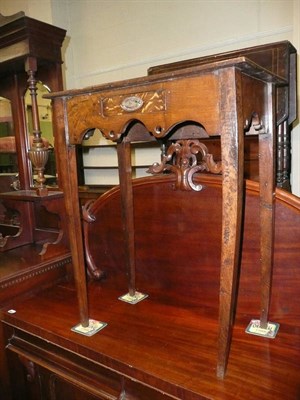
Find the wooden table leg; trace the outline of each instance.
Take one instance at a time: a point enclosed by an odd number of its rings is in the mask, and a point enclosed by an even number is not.
[[[136,282],[135,243],[134,210],[134,204],[132,182],[131,148],[130,141],[125,138],[122,142],[118,143],[117,146],[119,169],[122,214],[124,235],[125,247],[125,259],[128,278],[128,293],[119,297],[119,300],[124,301],[131,304],[135,304],[143,300],[149,295],[136,291]],[[134,129],[127,134],[134,133]]]
[[[274,239],[274,228],[275,174],[275,163],[274,159],[275,145],[275,135],[272,133],[276,130],[274,112],[275,106],[274,95],[275,91],[272,84],[268,84],[268,121],[266,121],[266,127],[262,126],[262,130],[259,134],[259,166],[260,188],[260,230],[261,274],[261,304],[260,327],[265,330],[268,325],[269,308],[270,304],[273,261]]]
[[[89,327],[89,314],[87,293],[85,265],[81,221],[81,216],[79,206],[79,200],[77,184],[77,167],[75,145],[72,146],[67,143],[68,134],[65,133],[64,106],[62,99],[54,104],[53,112],[57,122],[57,147],[59,150],[57,154],[60,165],[65,167],[61,169],[61,174],[59,177],[60,187],[62,187],[65,195],[66,220],[68,221],[70,246],[72,254],[72,259],[75,281],[77,292],[80,320],[80,324],[84,327]]]
[[[125,259],[129,282],[128,281],[129,295],[131,296],[135,296],[135,253],[134,230],[133,200],[132,179],[131,156],[131,148],[130,143],[124,140],[117,145],[119,167],[120,185],[121,193],[123,226],[125,243]]]
[[[222,243],[219,300],[219,335],[217,369],[217,376],[224,379],[230,349],[232,330],[236,300],[237,274],[239,263],[241,226],[243,202],[243,176],[244,152],[242,110],[240,102],[241,96],[241,77],[240,72],[232,68],[221,70],[220,77],[220,112],[221,126],[222,130],[221,135],[221,143],[223,174],[222,194],[223,198],[222,219]]]

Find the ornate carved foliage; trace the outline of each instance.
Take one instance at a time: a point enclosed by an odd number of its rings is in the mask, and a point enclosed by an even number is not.
[[[177,176],[176,185],[176,189],[201,191],[203,187],[201,184],[195,184],[193,180],[194,173],[206,171],[216,174],[222,173],[222,166],[221,162],[215,162],[212,154],[209,154],[206,146],[197,139],[181,139],[171,144],[168,148],[166,154],[163,154],[161,163],[155,163],[149,168],[148,173],[157,174],[166,171],[174,172]]]

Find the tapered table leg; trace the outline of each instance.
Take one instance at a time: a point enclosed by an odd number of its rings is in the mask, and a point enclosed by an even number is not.
[[[237,289],[237,274],[239,263],[241,226],[242,218],[243,196],[243,175],[244,177],[243,164],[244,160],[243,125],[240,100],[241,96],[241,79],[240,72],[232,68],[228,68],[221,71],[220,100],[220,114],[222,128],[221,137],[221,144],[223,172],[223,177],[222,194],[223,198],[222,215],[222,243],[219,300],[219,335],[217,369],[217,377],[224,378],[229,355],[231,340]]]

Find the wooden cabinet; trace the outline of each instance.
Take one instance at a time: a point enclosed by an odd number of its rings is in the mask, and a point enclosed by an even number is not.
[[[49,141],[42,137],[46,122],[40,123],[39,106],[38,101],[41,82],[51,90],[62,90],[61,49],[66,31],[33,19],[21,12],[7,17],[0,15],[0,89],[2,118],[0,123],[9,124],[9,128],[0,139],[0,154],[9,158],[13,157],[15,161],[12,172],[9,176],[0,172],[1,189],[0,194],[0,261],[1,265],[0,288],[1,288],[0,299],[1,305],[14,295],[24,293],[62,278],[66,273],[66,267],[70,262],[70,254],[68,242],[68,234],[65,226],[63,192],[57,187],[49,187],[44,184],[44,161],[55,158],[55,150],[48,148]],[[45,108],[44,116],[52,111]],[[60,174],[58,163],[55,173]],[[26,93],[31,100],[25,100]]]
[[[0,15],[0,90],[1,102],[0,106],[2,118],[0,122],[10,126],[0,139],[0,154],[7,157],[7,163],[14,161],[12,166],[8,165],[5,172],[3,164],[0,173],[0,302],[2,307],[13,299],[34,293],[57,282],[66,280],[71,274],[70,264],[71,260],[64,211],[63,193],[58,187],[50,188],[43,184],[43,174],[44,162],[50,155],[45,143],[40,125],[37,88],[40,82],[54,90],[62,90],[61,48],[65,35],[65,31],[25,16],[23,11],[14,15],[6,17]],[[8,372],[4,356],[4,346],[2,334],[0,334],[1,351],[0,364],[0,384],[1,398],[5,396],[7,386],[5,378]],[[32,100],[30,107],[30,117],[27,112],[25,98],[27,91]],[[16,385],[22,385],[25,380],[21,379]],[[57,163],[57,172],[59,175],[59,167]],[[33,181],[39,182],[37,187]]]
[[[69,398],[80,400],[119,400],[125,398],[134,400],[148,400],[171,399],[171,397],[156,390],[128,378],[124,375],[106,368],[79,355],[28,334],[21,330],[8,328],[6,333],[10,338],[8,348],[8,363],[14,382],[12,386],[12,399],[17,400],[29,399],[38,400],[42,398],[58,400]]]

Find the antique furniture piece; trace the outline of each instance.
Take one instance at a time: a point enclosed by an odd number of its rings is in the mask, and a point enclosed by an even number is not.
[[[259,177],[260,181],[260,199],[261,277],[261,294],[260,327],[267,330],[272,272],[274,215],[274,155],[276,124],[276,112],[275,105],[276,87],[288,85],[287,81],[244,57],[237,57],[163,74],[157,74],[136,79],[50,95],[57,121],[60,164],[65,166],[61,170],[61,181],[64,189],[74,271],[78,292],[80,326],[85,329],[93,329],[89,316],[85,271],[84,251],[81,230],[81,217],[78,198],[76,166],[76,147],[91,130],[98,128],[106,138],[116,142],[118,150],[125,248],[124,257],[128,280],[128,295],[124,299],[134,303],[144,296],[136,289],[136,249],[134,215],[135,206],[132,188],[130,146],[132,142],[151,141],[159,140],[166,149],[160,164],[154,164],[150,169],[152,173],[174,172],[177,178],[175,186],[176,190],[196,191],[201,202],[203,185],[194,183],[194,175],[202,171],[222,174],[222,232],[219,238],[221,244],[219,306],[219,332],[217,366],[217,377],[224,378],[229,354],[236,300],[238,268],[240,256],[242,217],[244,205],[243,195],[244,189],[244,134],[252,128],[258,135],[260,159]],[[214,162],[213,155],[209,154],[205,145],[205,138],[221,136],[221,162]],[[146,293],[148,288],[140,288]],[[151,219],[151,208],[148,213]]]
[[[287,41],[273,43],[212,55],[162,65],[154,66],[148,69],[148,74],[150,75],[178,70],[204,64],[241,56],[246,57],[250,60],[276,75],[281,77],[286,81],[286,85],[280,85],[276,87],[276,124],[277,128],[276,135],[276,184],[278,187],[290,190],[291,147],[290,136],[290,131],[292,123],[296,120],[297,114],[296,83],[297,61],[297,50]],[[249,135],[245,137],[245,174],[248,179],[258,180],[258,155],[257,136]]]
[[[0,234],[0,262],[1,266],[0,283],[0,300],[2,304],[15,295],[29,291],[50,283],[66,275],[66,267],[70,262],[70,255],[64,209],[63,193],[58,188],[49,190],[45,185],[44,170],[48,156],[48,141],[44,139],[40,126],[38,98],[38,86],[40,82],[55,91],[62,89],[61,48],[65,35],[65,30],[30,18],[22,12],[8,17],[0,16],[0,95],[10,107],[7,113],[6,124],[10,124],[10,131],[0,139],[1,151],[16,154],[16,178],[12,180],[10,188],[7,176],[0,174],[1,185],[0,200],[1,209]],[[24,97],[27,91],[29,92],[32,122],[27,114]],[[56,169],[59,175],[59,163]],[[32,131],[28,130],[32,125]]]
[[[226,399],[269,400],[279,399],[294,400],[299,397],[300,367],[300,306],[298,300],[300,277],[299,261],[300,253],[300,200],[285,190],[277,189],[275,200],[275,229],[273,291],[270,312],[270,320],[280,322],[280,330],[274,340],[246,334],[245,330],[251,318],[258,317],[260,298],[259,188],[256,182],[246,181],[243,239],[237,308],[230,355],[225,380],[216,378],[216,368],[218,325],[218,302],[221,242],[222,176],[204,174],[195,178],[193,183],[205,186],[202,192],[175,190],[176,178],[175,173],[134,180],[133,187],[135,209],[136,271],[137,288],[148,294],[148,298],[134,306],[117,300],[126,290],[127,285],[124,264],[125,249],[122,234],[122,212],[120,208],[121,195],[119,186],[107,192],[89,207],[90,222],[84,222],[86,246],[90,258],[99,269],[105,272],[106,279],[89,281],[88,286],[90,313],[91,318],[107,322],[108,326],[92,337],[77,334],[70,329],[78,322],[75,286],[71,283],[61,283],[26,299],[13,299],[2,311],[3,326],[12,390],[12,400],[65,399],[88,400],[102,399],[169,400],[222,400]],[[4,393],[0,385],[1,400],[7,400]],[[1,372],[1,377],[7,376],[7,369]]]

